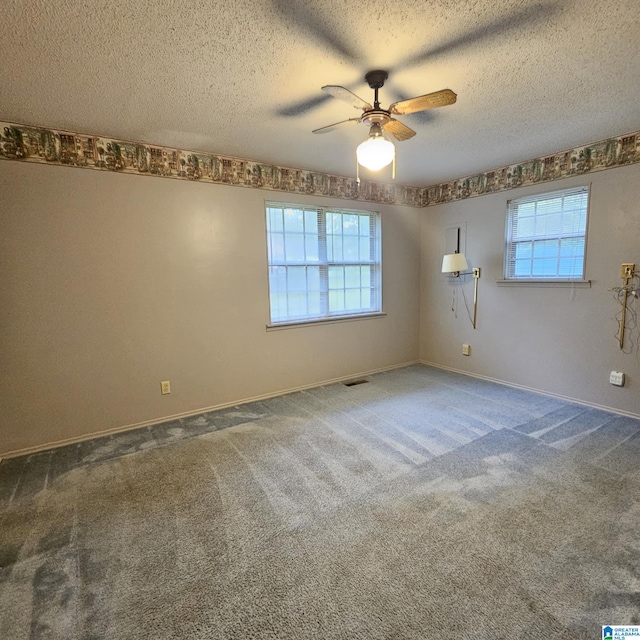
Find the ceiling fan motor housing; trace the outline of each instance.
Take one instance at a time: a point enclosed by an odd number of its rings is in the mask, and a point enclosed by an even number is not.
[[[383,86],[385,81],[388,77],[388,72],[381,70],[376,70],[369,72],[365,75],[365,79],[368,83],[371,89],[378,89]]]
[[[378,90],[384,85],[384,81],[388,78],[388,72],[381,70],[375,70],[370,72],[365,75],[365,79],[368,83],[371,88],[374,89],[374,110],[379,110],[380,106],[378,98]]]

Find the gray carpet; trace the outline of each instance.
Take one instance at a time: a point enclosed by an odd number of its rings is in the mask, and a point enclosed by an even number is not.
[[[346,639],[501,638],[600,638],[602,624],[640,624],[640,421],[426,367],[416,366],[367,377],[368,383],[350,387],[336,384],[0,463],[0,639],[219,639],[244,638]]]

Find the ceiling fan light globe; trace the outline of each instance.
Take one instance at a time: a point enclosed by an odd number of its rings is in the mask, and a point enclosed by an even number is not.
[[[395,149],[394,144],[380,136],[369,138],[358,146],[356,151],[358,163],[364,167],[373,171],[379,170],[390,164],[393,160],[395,155]]]

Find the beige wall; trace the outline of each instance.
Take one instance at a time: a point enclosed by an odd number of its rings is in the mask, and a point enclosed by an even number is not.
[[[621,262],[635,262],[640,271],[640,164],[606,171],[426,209],[422,219],[422,248],[421,359],[436,364],[640,415],[640,333],[636,324],[626,341],[627,353],[620,352],[616,338],[618,306],[610,289],[621,285],[620,266]],[[502,277],[506,206],[508,199],[528,194],[591,183],[586,275],[592,282],[591,289],[498,287],[496,281]],[[470,279],[456,288],[458,295],[457,318],[451,310],[454,286],[440,272],[446,229],[459,223],[466,224],[466,253],[471,266],[481,267],[477,329],[473,331],[461,294],[463,288],[471,308],[473,297],[473,284]],[[612,369],[626,372],[628,382],[624,388],[612,387],[608,380]],[[461,355],[461,343],[471,343],[471,357]],[[639,312],[640,304],[636,300],[632,307]]]
[[[640,164],[422,210],[378,205],[383,220],[384,306],[387,317],[267,332],[268,306],[264,217],[264,198],[313,204],[314,198],[255,190],[2,161],[0,173],[0,454],[275,393],[421,359],[432,363],[640,415],[640,357],[635,346],[626,354],[617,347],[616,303],[609,289],[620,284],[620,262],[640,262]],[[591,289],[497,287],[502,271],[506,200],[520,195],[592,182],[587,263]],[[471,266],[480,266],[478,328],[473,330],[458,286],[457,315],[451,311],[453,284],[439,272],[447,227],[466,224],[466,250]],[[628,374],[625,388],[612,387],[607,380],[611,369]],[[160,395],[160,380],[171,380],[172,395]],[[640,343],[637,327],[626,340],[629,347]],[[470,305],[474,288],[469,280],[463,287]],[[472,356],[461,356],[462,342],[472,344]]]
[[[3,161],[0,168],[0,454],[273,393],[417,360],[419,348],[420,210],[322,199],[322,203],[381,210],[383,229],[383,294],[386,317],[267,332],[268,302],[264,210],[264,199],[312,203],[318,199],[282,193]],[[171,380],[172,394],[160,395],[160,380]]]

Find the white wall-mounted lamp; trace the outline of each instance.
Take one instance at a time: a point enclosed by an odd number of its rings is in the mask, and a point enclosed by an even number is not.
[[[455,252],[457,253],[448,254],[444,255],[442,265],[442,273],[450,273],[459,278],[460,272],[468,270],[468,263],[463,253]]]
[[[454,252],[456,253],[443,255],[442,272],[451,274],[455,277],[460,277],[460,275],[467,275],[470,273],[474,279],[474,299],[473,328],[476,329],[477,311],[478,282],[480,275],[480,268],[474,268],[468,273],[468,264],[464,253]]]

